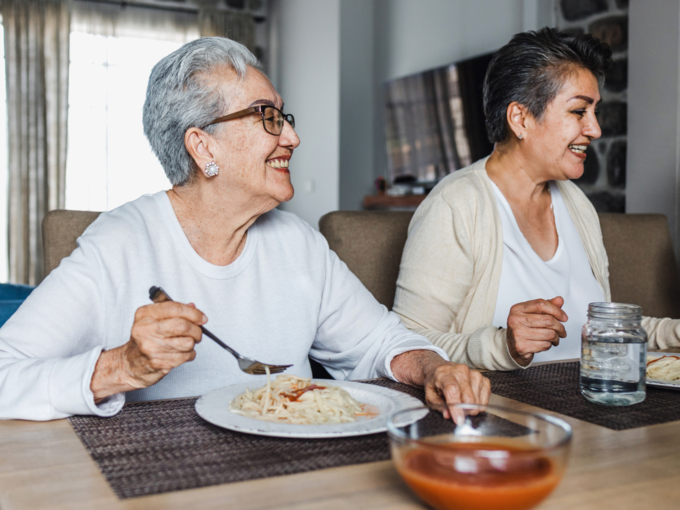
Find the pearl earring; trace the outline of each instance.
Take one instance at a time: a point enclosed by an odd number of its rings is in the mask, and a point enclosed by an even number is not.
[[[212,177],[218,174],[219,168],[219,166],[213,161],[212,161],[206,165],[205,169],[205,173],[207,177]]]
[[[520,133],[518,136],[519,140],[522,140],[524,138],[523,134]]]

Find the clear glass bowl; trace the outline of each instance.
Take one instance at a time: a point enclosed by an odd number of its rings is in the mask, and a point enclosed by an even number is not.
[[[572,434],[570,426],[561,419],[538,413],[528,413],[490,405],[460,404],[452,407],[453,414],[464,418],[459,425],[443,418],[439,412],[425,407],[410,408],[393,414],[388,420],[388,431],[392,456],[397,470],[412,490],[425,502],[438,510],[522,510],[532,508],[548,496],[561,480],[566,466]]]

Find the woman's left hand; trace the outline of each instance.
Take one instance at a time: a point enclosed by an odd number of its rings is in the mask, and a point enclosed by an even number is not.
[[[423,350],[405,352],[394,358],[391,367],[396,379],[403,383],[423,387],[425,392],[426,402],[429,406],[441,409],[443,416],[447,419],[451,417],[450,406],[460,403],[466,403],[487,405],[490,397],[490,381],[478,371],[471,369],[466,365],[448,362],[432,351]],[[463,415],[456,415],[454,419],[458,424]]]

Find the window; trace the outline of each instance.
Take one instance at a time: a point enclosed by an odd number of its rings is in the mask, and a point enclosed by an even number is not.
[[[170,185],[159,162],[153,153],[143,133],[142,112],[148,78],[152,68],[160,59],[181,46],[179,42],[127,37],[115,37],[73,32],[70,39],[69,134],[66,182],[66,208],[84,210],[110,210],[142,195],[168,189]]]
[[[123,4],[119,5],[93,2],[74,1],[71,5],[70,65],[69,76],[68,149],[66,171],[66,209],[108,211],[147,193],[153,193],[170,188],[170,184],[143,134],[142,113],[148,79],[153,66],[162,58],[189,41],[199,37],[196,13],[166,11]]]

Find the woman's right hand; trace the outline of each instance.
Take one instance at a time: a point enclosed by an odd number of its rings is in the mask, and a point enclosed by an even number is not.
[[[136,311],[130,339],[127,343],[117,348],[102,352],[95,368],[91,383],[91,389],[97,402],[110,395],[121,392],[148,387],[156,383],[176,367],[195,358],[194,345],[201,341],[202,331],[200,327],[207,322],[206,316],[192,304],[184,304],[172,301],[142,306]]]
[[[565,300],[559,296],[549,300],[539,299],[516,304],[510,310],[507,323],[507,340],[510,353],[515,361],[522,366],[527,366],[531,361],[535,353],[545,351],[559,344],[559,340],[566,337],[566,331],[562,323],[568,320],[566,313],[561,309]]]

